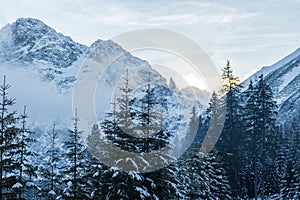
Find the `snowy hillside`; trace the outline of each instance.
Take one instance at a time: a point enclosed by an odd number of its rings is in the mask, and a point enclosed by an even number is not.
[[[300,112],[300,51],[300,47],[291,54],[287,56],[273,65],[268,67],[264,67],[246,80],[243,84],[246,88],[250,80],[257,82],[259,75],[263,74],[267,83],[269,84],[272,89],[273,93],[278,105],[278,121],[283,124],[290,121],[294,117]]]

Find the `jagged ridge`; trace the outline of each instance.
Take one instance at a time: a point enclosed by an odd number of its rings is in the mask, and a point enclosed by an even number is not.
[[[24,64],[44,64],[51,65],[57,68],[63,68],[68,67],[78,60],[81,55],[87,50],[87,47],[75,42],[70,38],[59,33],[39,20],[30,18],[21,18],[16,20],[16,22],[7,25],[0,30],[0,48],[1,46],[0,58],[1,62],[18,62]]]

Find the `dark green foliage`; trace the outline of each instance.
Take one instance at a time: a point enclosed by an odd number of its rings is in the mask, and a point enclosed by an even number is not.
[[[56,131],[55,130],[55,126],[54,124],[52,132],[48,134],[49,142],[49,147],[47,151],[45,153],[45,157],[40,167],[39,166],[40,180],[40,189],[37,194],[38,197],[50,199],[55,199],[61,195],[62,191],[61,184],[62,186],[61,178],[62,178],[60,174],[61,172],[59,168],[60,156],[60,152],[61,153],[58,146],[58,136]]]
[[[243,166],[244,196],[255,197],[279,193],[278,184],[279,186],[278,161],[278,151],[280,147],[278,146],[279,134],[276,130],[275,122],[276,118],[276,103],[274,102],[271,89],[266,84],[262,76],[260,76],[260,80],[256,86],[253,86],[251,81],[248,90],[246,102],[243,116],[244,120],[245,129],[243,137],[243,141],[244,147],[243,151],[246,156],[243,162]]]
[[[151,194],[151,198],[156,197],[160,199],[178,199],[182,196],[181,191],[178,190],[178,185],[180,184],[178,178],[179,170],[176,163],[174,163],[162,169],[152,172],[144,174],[144,176],[147,181],[146,185],[150,194]]]
[[[211,151],[208,155],[204,156],[203,162],[204,166],[204,170],[208,175],[208,182],[209,190],[211,194],[212,198],[210,199],[218,199],[222,200],[229,199],[233,199],[230,186],[229,184],[228,177],[225,170],[222,165],[222,163],[218,154],[216,151]]]
[[[144,176],[138,173],[134,172],[124,172],[120,171],[116,168],[105,168],[101,175],[102,183],[102,195],[101,199],[125,199],[123,200],[129,199],[127,200],[134,199],[151,199],[148,190],[144,184],[145,181]]]
[[[12,111],[11,108],[15,103],[15,100],[8,97],[8,90],[11,86],[6,83],[6,78],[4,75],[4,80],[2,85],[0,87],[0,94],[1,98],[0,107],[0,123],[1,127],[0,132],[0,199],[11,198],[17,198],[16,193],[11,188],[17,183],[16,166],[15,164],[16,152],[18,149],[17,137],[20,130],[17,126],[18,119],[16,116],[16,111]]]
[[[16,112],[11,110],[15,100],[8,98],[7,90],[11,87],[4,81],[0,88],[0,199],[156,199],[250,199],[255,198],[300,199],[300,117],[296,116],[289,125],[276,127],[276,103],[273,99],[272,91],[261,75],[257,83],[250,83],[247,89],[242,92],[237,77],[235,77],[228,61],[222,75],[224,96],[220,98],[214,92],[211,99],[206,113],[198,119],[196,107],[192,108],[190,124],[188,132],[193,133],[198,126],[198,134],[206,134],[211,127],[222,127],[222,116],[225,116],[225,122],[221,137],[215,149],[211,151],[210,146],[202,146],[201,142],[209,139],[198,136],[181,158],[170,165],[157,171],[142,174],[134,171],[125,172],[116,167],[107,167],[91,155],[89,151],[97,152],[103,155],[108,152],[101,151],[101,145],[105,145],[109,142],[123,150],[140,154],[156,151],[171,144],[172,133],[165,128],[163,111],[156,108],[155,104],[165,104],[159,101],[149,76],[148,84],[140,92],[144,95],[139,99],[132,99],[128,73],[124,78],[124,87],[119,88],[122,94],[112,102],[113,109],[100,125],[100,131],[97,124],[87,139],[89,147],[88,151],[80,138],[81,134],[77,127],[79,119],[76,112],[74,119],[74,125],[61,149],[57,141],[57,135],[54,129],[50,135],[49,146],[38,169],[32,163],[36,155],[31,149],[33,138],[31,132],[27,126],[27,116],[25,111],[20,117],[16,117]],[[35,185],[36,171],[38,172],[39,188]],[[158,131],[153,135],[152,130]],[[133,128],[136,132],[130,132]],[[146,137],[136,137],[142,135]]]
[[[217,148],[222,158],[223,163],[226,170],[228,174],[230,183],[233,190],[233,195],[238,198],[241,195],[240,180],[241,182],[239,170],[240,172],[241,163],[240,144],[242,128],[241,113],[242,110],[239,98],[240,94],[240,88],[238,85],[239,82],[237,77],[234,76],[233,71],[228,60],[226,65],[223,69],[223,73],[221,79],[223,83],[222,91],[226,93],[225,94],[221,101],[226,110],[225,115],[225,121],[222,133],[218,142]]]
[[[78,121],[79,119],[77,115],[77,109],[73,118],[74,122],[74,126],[73,130],[69,130],[69,139],[65,143],[66,150],[65,157],[65,166],[63,166],[63,171],[62,171],[64,187],[63,193],[62,195],[64,199],[87,199],[90,195],[86,189],[87,181],[85,176],[87,171],[88,163],[86,158],[87,158],[88,153],[80,137],[80,132],[78,129]]]
[[[36,153],[31,150],[31,146],[36,141],[31,137],[32,132],[26,128],[26,121],[28,117],[26,113],[26,107],[24,107],[24,111],[20,118],[22,126],[18,134],[16,139],[17,149],[14,151],[15,155],[15,160],[13,164],[16,168],[16,173],[17,183],[22,185],[22,187],[13,187],[13,193],[14,191],[17,195],[19,200],[20,199],[28,198],[29,191],[33,193],[37,188],[36,183],[35,185],[33,178],[37,177],[36,173],[37,167],[36,167],[32,164],[33,158],[37,157],[36,156]]]
[[[291,124],[291,125],[286,133],[284,140],[285,147],[283,154],[281,158],[281,162],[284,168],[283,173],[281,186],[281,190],[282,198],[287,199],[299,199],[300,197],[300,128],[299,119],[300,119],[297,115]]]

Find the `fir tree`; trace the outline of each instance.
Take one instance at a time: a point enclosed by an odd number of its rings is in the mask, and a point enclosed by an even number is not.
[[[188,181],[187,184],[188,184],[187,199],[212,199],[212,194],[210,193],[209,184],[209,177],[205,168],[203,161],[203,157],[200,157],[200,153],[198,148],[192,148],[187,159],[186,160],[185,164],[186,172],[185,176]]]
[[[281,187],[281,192],[282,196],[280,196],[284,199],[299,199],[300,197],[300,131],[299,116],[297,119],[297,117],[292,121],[291,126],[287,132],[286,130],[285,146],[283,147],[287,147],[287,151],[283,158],[284,166],[285,169]]]
[[[177,175],[179,183],[178,186],[177,186],[180,192],[181,196],[178,197],[181,199],[188,199],[189,193],[190,195],[191,185],[191,180],[189,176],[188,177],[189,172],[188,170],[190,169],[188,165],[187,166],[186,158],[189,156],[186,154],[178,159],[177,161],[178,169],[179,167],[178,175]]]
[[[148,180],[145,184],[150,194],[153,199],[157,198],[160,199],[178,199],[182,196],[182,192],[180,191],[179,190],[179,186],[178,188],[179,182],[178,175],[179,171],[178,167],[176,163],[174,163],[166,167],[156,171],[144,174],[145,180]]]
[[[96,146],[100,145],[106,142],[111,142],[119,148],[130,152],[141,153],[146,153],[157,150],[166,145],[170,136],[167,130],[164,129],[163,116],[156,110],[153,107],[156,102],[153,89],[151,85],[149,76],[147,85],[143,90],[143,96],[139,99],[130,99],[129,77],[126,74],[125,82],[125,86],[120,88],[123,95],[112,102],[112,112],[107,114],[107,116],[101,124],[101,129],[106,138],[101,141],[101,134],[95,131],[89,138],[89,146],[97,151]],[[159,170],[153,173],[141,174],[134,171],[125,172],[115,167],[106,167],[102,169],[100,178],[101,180],[101,192],[102,198],[121,199],[152,199],[154,196],[162,198],[174,197],[177,193],[174,187],[177,183],[174,177],[177,168],[170,167],[164,170]],[[135,128],[131,134],[125,131],[132,129],[131,125]],[[131,118],[138,123],[133,125],[131,122]],[[153,136],[153,128],[158,131]],[[98,152],[105,157],[105,153]],[[165,160],[160,161],[165,163]],[[114,159],[110,157],[109,159]]]
[[[241,143],[243,144],[243,148],[241,149],[243,153],[242,165],[241,172],[241,179],[242,187],[241,189],[243,198],[247,198],[251,197],[256,196],[258,179],[258,173],[257,156],[256,151],[257,153],[257,137],[255,134],[255,129],[257,117],[255,114],[256,108],[254,89],[253,84],[251,79],[249,85],[243,97],[245,102],[245,105],[243,111],[243,117],[244,133],[242,137]]]
[[[58,137],[57,133],[55,129],[55,125],[53,125],[53,129],[52,129],[51,133],[48,134],[49,142],[49,147],[45,154],[46,157],[43,160],[43,162],[39,169],[40,175],[40,179],[41,189],[38,193],[37,195],[42,197],[46,197],[48,199],[56,199],[60,197],[62,191],[61,190],[62,185],[59,166],[60,159],[61,153],[60,155],[60,150],[58,144]]]
[[[230,62],[228,59],[226,65],[222,70],[222,75],[221,79],[222,83],[222,93],[227,93],[231,91],[236,88],[239,84],[240,82],[238,78],[239,77],[234,76],[232,66],[231,68]]]
[[[225,108],[223,104],[223,99],[219,99],[216,93],[214,91],[209,102],[209,106],[206,111],[205,116],[203,120],[203,126],[202,124],[203,133],[205,136],[201,147],[201,151],[206,154],[212,150],[218,140],[222,135],[220,137],[220,133],[222,130],[224,121],[224,117],[226,109]],[[223,145],[225,145],[224,142]],[[222,147],[225,148],[225,146]]]
[[[245,153],[245,157],[243,165],[243,180],[246,185],[247,190],[246,195],[250,198],[254,197],[258,198],[259,196],[263,197],[267,194],[270,195],[279,192],[278,184],[279,186],[278,165],[278,146],[279,136],[275,126],[276,114],[276,104],[273,98],[271,89],[265,82],[262,75],[255,88],[250,81],[248,92],[248,97],[246,101],[244,116],[245,132],[243,143],[246,149]]]
[[[102,180],[102,175],[104,166],[95,158],[88,152],[87,153],[88,157],[87,158],[89,167],[88,165],[86,173],[86,180],[87,178],[86,184],[87,190],[90,194],[91,199],[100,199],[104,196],[105,196],[103,192],[103,184],[101,184],[105,182],[105,180]]]
[[[228,199],[233,199],[230,186],[226,172],[222,165],[222,163],[219,157],[217,152],[214,150],[213,151],[206,155],[203,160],[204,170],[207,174],[208,178],[208,182],[206,183],[209,187],[210,194],[210,199],[217,199],[221,200],[225,199],[230,200]]]
[[[217,199],[232,199],[232,195],[228,178],[220,160],[217,155],[216,151],[214,150],[206,155],[199,152],[200,149],[194,148],[189,152],[189,156],[185,162],[184,169],[180,169],[186,172],[184,179],[186,186],[185,191],[186,189],[185,199],[210,199],[212,200]]]
[[[63,180],[65,187],[63,194],[64,199],[84,199],[89,198],[89,194],[90,195],[86,189],[87,179],[86,181],[87,165],[87,152],[85,147],[80,136],[80,132],[78,129],[78,123],[79,119],[77,113],[76,109],[74,118],[72,118],[74,121],[74,129],[69,131],[69,140],[66,141],[65,144],[67,151],[65,155],[66,157],[66,166],[64,166],[63,175],[64,176]]]
[[[132,124],[131,122],[130,103],[131,98],[131,94],[133,90],[129,86],[129,79],[128,70],[126,70],[126,73],[124,77],[123,78],[124,82],[124,86],[119,88],[121,92],[122,92],[121,97],[118,98],[117,101],[119,107],[119,111],[117,114],[118,125],[126,132],[128,131]]]
[[[13,164],[15,156],[15,151],[17,150],[18,146],[15,141],[19,130],[16,126],[18,119],[15,115],[16,115],[16,111],[11,111],[11,107],[15,104],[15,100],[8,97],[8,91],[10,88],[12,86],[6,83],[6,77],[4,76],[3,84],[0,87],[0,94],[1,98],[0,107],[0,123],[1,127],[0,132],[0,199],[11,198],[17,198],[16,193],[12,192],[12,188],[17,181],[17,178],[15,174],[16,166]]]
[[[150,199],[150,195],[147,188],[145,187],[144,182],[144,176],[138,173],[132,171],[126,172],[121,171],[117,168],[111,167],[103,170],[103,172],[101,175],[101,179],[103,180],[102,185],[102,195],[101,199],[125,199],[123,200],[129,199],[127,200],[134,199]]]
[[[15,160],[13,163],[16,167],[16,174],[17,182],[12,188],[14,192],[18,195],[18,199],[25,199],[29,198],[28,196],[29,192],[33,192],[33,190],[37,189],[37,187],[33,180],[34,177],[36,177],[36,171],[37,167],[35,167],[32,163],[34,157],[35,159],[36,155],[36,154],[31,148],[32,144],[36,141],[31,137],[32,132],[26,127],[26,124],[28,116],[26,113],[26,106],[24,106],[24,111],[20,118],[22,126],[18,135],[16,139],[17,139],[17,143],[18,147],[15,153]]]
[[[239,101],[240,91],[239,82],[238,77],[234,76],[232,68],[228,60],[226,66],[222,69],[223,73],[221,79],[223,84],[222,91],[225,95],[225,98],[222,98],[223,104],[226,108],[226,115],[223,130],[217,145],[217,148],[220,153],[225,167],[230,179],[231,187],[236,198],[239,198],[241,194],[240,183],[240,170],[241,166],[240,159],[241,161],[240,148],[241,148],[240,143],[242,129],[241,112],[241,106]]]
[[[266,194],[272,194],[279,192],[278,189],[278,175],[276,169],[277,162],[276,164],[278,146],[277,145],[277,139],[275,121],[276,123],[276,103],[273,99],[272,91],[269,86],[265,83],[263,76],[261,75],[255,92],[256,102],[256,126],[255,134],[257,135],[259,134],[257,141],[260,146],[258,146],[259,152],[255,152],[261,157],[258,158],[262,164],[263,167],[261,177],[261,186],[262,184],[261,192],[262,198]],[[270,183],[272,185],[266,185]]]
[[[143,183],[144,179],[143,175],[131,171],[127,172],[122,171],[116,167],[109,167],[101,165],[95,161],[92,165],[95,167],[90,168],[89,175],[93,179],[91,184],[92,192],[92,197],[98,199],[144,199],[149,196],[147,190]],[[126,148],[132,146],[125,143],[126,140],[120,140],[120,135],[122,132],[115,123],[114,114],[110,113],[107,117],[101,124],[102,130],[107,137],[107,139],[113,141],[115,145],[119,145],[119,147]],[[102,149],[102,145],[107,145],[107,142],[105,138],[101,137],[100,131],[96,124],[93,129],[92,134],[88,138],[89,149],[90,147],[93,152],[99,152],[101,158],[106,160],[106,155]],[[107,159],[114,159],[112,156]],[[110,156],[114,153],[110,152]],[[127,139],[126,137],[123,139]]]

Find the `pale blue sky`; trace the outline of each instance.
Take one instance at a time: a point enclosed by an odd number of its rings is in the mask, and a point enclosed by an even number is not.
[[[28,0],[2,0],[0,10],[0,26],[14,21],[19,17],[32,17],[40,19],[63,34],[71,36],[75,41],[89,45],[97,39],[108,39],[122,32],[134,29],[147,27],[166,28],[184,34],[198,43],[208,54],[219,69],[225,65],[227,59],[231,60],[235,73],[242,78],[266,65],[270,65],[300,47],[300,0],[264,0],[242,1],[235,0],[179,1],[139,1],[135,0],[117,1],[85,0],[87,1],[63,0],[42,1]]]

